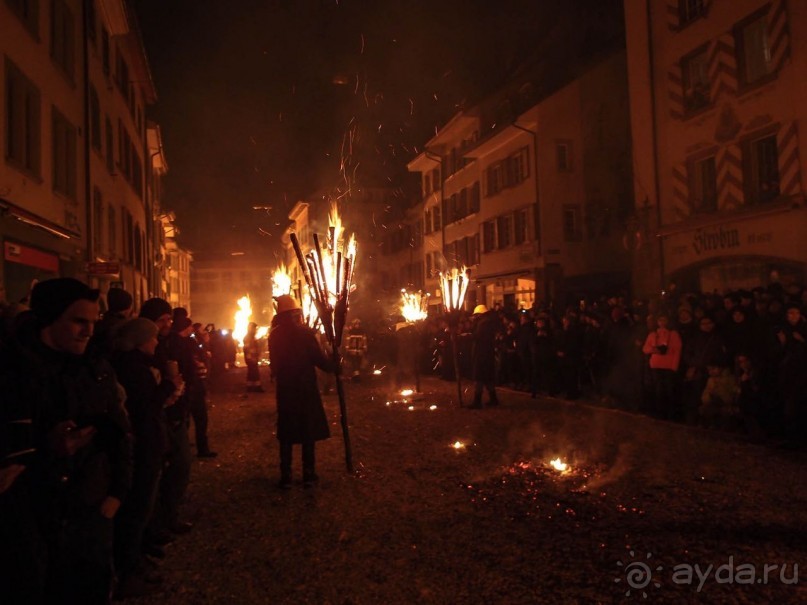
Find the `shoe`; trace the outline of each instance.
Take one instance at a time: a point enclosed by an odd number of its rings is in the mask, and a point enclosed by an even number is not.
[[[163,548],[155,544],[143,544],[142,549],[144,555],[158,559],[165,559],[165,552]]]
[[[304,476],[303,483],[305,488],[310,488],[315,487],[318,483],[319,479],[317,475],[312,473],[308,475]]]
[[[498,400],[492,400],[494,401],[490,401],[488,404],[489,407],[494,407],[499,406],[499,404]]]
[[[470,404],[470,409],[483,409],[483,405],[480,403],[475,403],[471,405]]]
[[[145,540],[149,543],[160,547],[165,546],[174,542],[176,538],[173,534],[166,530],[162,530],[152,535],[149,535]]]
[[[197,453],[197,457],[200,458],[216,458],[218,454],[218,453],[213,451],[207,450],[208,451],[204,451]]]
[[[140,574],[134,573],[124,578],[117,587],[114,594],[114,600],[121,600],[131,598],[142,597],[152,595],[160,591],[160,589],[156,584],[150,583]]]
[[[279,489],[290,489],[292,486],[292,481],[290,477],[280,477],[282,478],[278,481],[277,486]]]
[[[173,533],[178,535],[182,535],[190,532],[193,527],[193,523],[187,522],[178,521],[169,526],[169,530]]]

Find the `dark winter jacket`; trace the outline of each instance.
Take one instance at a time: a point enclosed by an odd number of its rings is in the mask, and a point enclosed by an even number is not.
[[[496,338],[500,331],[500,325],[497,315],[490,311],[480,316],[473,332],[472,361],[472,368],[474,381],[487,382],[495,380],[495,354]]]
[[[279,314],[280,319],[270,332],[269,343],[270,362],[276,384],[277,416],[277,439],[284,442],[300,443],[327,439],[330,435],[329,426],[324,411],[317,383],[316,367],[329,372],[333,369],[333,364],[321,348],[313,331],[304,326],[293,324],[287,314]]]

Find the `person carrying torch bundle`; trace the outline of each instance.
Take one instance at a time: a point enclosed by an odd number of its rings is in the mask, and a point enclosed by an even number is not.
[[[319,481],[315,471],[315,442],[330,438],[330,431],[320,395],[315,367],[328,372],[335,371],[335,363],[321,348],[313,331],[304,324],[302,311],[297,301],[289,295],[282,295],[277,298],[277,311],[273,328],[270,333],[269,342],[270,363],[275,377],[277,409],[277,436],[280,448],[280,479],[278,486],[284,489],[290,488],[292,481],[291,467],[293,444],[302,444],[303,480],[306,487],[313,487]]]

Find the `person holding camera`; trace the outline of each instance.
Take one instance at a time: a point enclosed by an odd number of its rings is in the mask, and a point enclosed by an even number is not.
[[[678,410],[677,382],[682,346],[681,338],[677,331],[669,328],[669,317],[664,311],[657,316],[657,329],[647,335],[642,351],[649,356],[649,362],[654,390],[654,399],[650,406],[651,412],[656,417],[667,419],[674,419],[680,417],[680,410]]]

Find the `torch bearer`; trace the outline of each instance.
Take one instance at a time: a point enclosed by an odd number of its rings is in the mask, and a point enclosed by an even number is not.
[[[459,269],[454,268],[447,273],[440,273],[441,290],[444,308],[448,316],[449,328],[452,345],[455,374],[457,385],[459,407],[463,406],[461,377],[457,344],[457,335],[459,328],[459,315],[463,306],[468,284],[468,273],[467,268],[463,267]]]
[[[290,234],[290,238],[319,320],[332,351],[335,370],[335,379],[340,408],[341,426],[344,440],[346,465],[348,472],[353,472],[352,455],[348,426],[347,411],[343,384],[341,379],[340,366],[341,360],[339,350],[345,325],[356,255],[355,241],[352,237],[348,248],[343,252],[337,251],[339,230],[331,230],[331,241],[329,246],[321,247],[318,233],[314,235],[314,250],[304,257],[296,234]],[[339,262],[339,271],[335,269]],[[338,252],[334,257],[333,252]]]
[[[407,324],[412,327],[415,333],[417,344],[415,352],[415,362],[414,367],[416,392],[420,392],[420,373],[419,362],[420,344],[422,336],[421,326],[428,314],[427,310],[428,306],[429,294],[425,294],[420,291],[416,293],[410,293],[403,289],[401,293],[402,301],[401,312]]]

